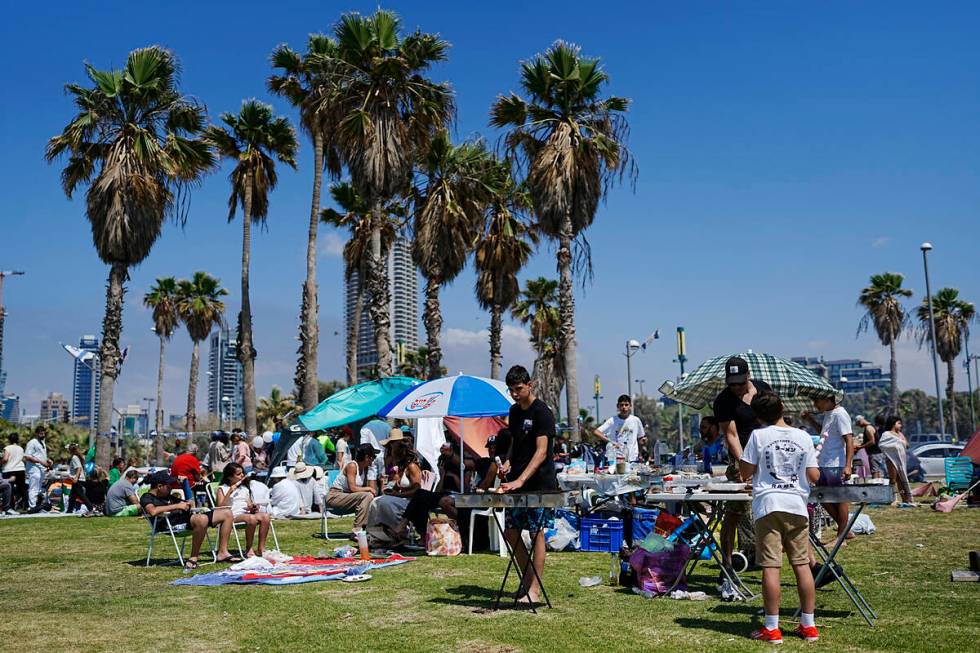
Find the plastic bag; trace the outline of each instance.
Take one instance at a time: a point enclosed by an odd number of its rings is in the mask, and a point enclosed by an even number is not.
[[[638,545],[643,549],[651,553],[658,553],[664,551],[669,551],[673,550],[675,543],[666,539],[651,530]]]
[[[455,556],[460,554],[462,549],[461,537],[456,522],[445,518],[430,520],[427,526],[425,542],[427,555],[434,556]]]
[[[674,544],[674,549],[653,553],[638,547],[631,555],[629,561],[630,565],[635,571],[638,585],[641,590],[658,595],[666,593],[680,576],[680,581],[674,589],[687,590],[686,581],[683,575],[686,564],[690,556],[690,550],[685,543],[679,541]]]
[[[579,546],[578,541],[579,533],[566,519],[558,518],[555,522],[555,528],[546,530],[546,542],[549,549],[555,551],[575,550]]]
[[[857,534],[873,534],[876,532],[876,528],[869,515],[865,514],[859,515],[852,528],[852,533]]]

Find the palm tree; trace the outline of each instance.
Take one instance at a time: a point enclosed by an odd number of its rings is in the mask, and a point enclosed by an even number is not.
[[[318,57],[333,54],[337,43],[325,35],[311,34],[308,39],[307,53],[300,55],[284,44],[276,48],[271,57],[273,67],[280,70],[282,74],[272,75],[268,81],[269,91],[286,98],[300,110],[300,126],[312,140],[314,153],[314,171],[311,207],[307,246],[307,273],[303,288],[301,320],[299,334],[301,343],[297,374],[297,384],[301,389],[299,395],[300,402],[307,410],[317,404],[318,306],[316,271],[316,248],[323,170],[336,180],[342,171],[339,154],[333,139],[337,129],[329,109],[334,86],[331,77],[318,64]]]
[[[912,291],[902,287],[904,278],[902,274],[886,272],[882,274],[871,275],[870,285],[861,290],[858,303],[866,311],[859,324],[857,334],[859,335],[872,325],[882,345],[888,346],[890,350],[890,371],[891,385],[889,405],[893,414],[897,414],[898,403],[896,342],[902,331],[908,327],[910,320],[900,299],[911,297]]]
[[[285,418],[285,416],[298,408],[292,395],[283,396],[281,389],[277,386],[273,386],[268,397],[263,397],[259,400],[257,412],[257,416],[258,424],[261,430],[275,430],[275,426],[277,422]]]
[[[330,195],[344,213],[328,208],[321,211],[321,220],[335,227],[349,229],[350,235],[343,249],[345,281],[355,280],[357,294],[353,311],[348,322],[348,330],[346,340],[346,372],[348,386],[358,383],[357,358],[357,345],[364,300],[364,281],[369,260],[373,227],[370,207],[349,182],[331,184]],[[383,252],[388,251],[396,236],[396,223],[387,216],[405,214],[401,205],[392,205],[384,213],[379,225]]]
[[[263,224],[268,214],[269,194],[278,184],[274,158],[295,169],[295,157],[298,145],[295,132],[287,119],[273,116],[272,107],[254,100],[246,100],[237,116],[228,112],[220,117],[227,127],[209,126],[205,133],[221,157],[237,162],[230,176],[232,190],[229,200],[229,222],[233,220],[240,201],[243,214],[242,265],[242,287],[241,308],[238,318],[238,354],[243,366],[243,403],[245,415],[245,429],[248,434],[256,434],[256,408],[254,366],[255,352],[253,341],[249,285],[251,223]]]
[[[187,407],[185,419],[185,427],[189,433],[196,430],[196,401],[200,356],[200,342],[207,338],[213,327],[223,328],[225,304],[220,298],[229,294],[220,285],[220,281],[204,272],[198,270],[191,280],[180,280],[177,284],[177,295],[176,308],[181,320],[185,325],[193,343],[187,400]]]
[[[959,290],[952,288],[942,288],[932,298],[935,334],[935,350],[940,359],[947,364],[947,376],[946,391],[950,425],[954,442],[958,440],[954,386],[954,361],[960,353],[963,339],[969,337],[969,324],[977,318],[974,304],[959,298]],[[930,330],[928,298],[916,309],[919,322],[919,340],[920,346],[926,342],[932,343],[932,335]]]
[[[79,111],[60,134],[49,139],[44,157],[49,163],[65,154],[69,158],[61,176],[63,191],[70,199],[79,185],[89,184],[86,194],[86,216],[91,225],[94,244],[99,258],[110,267],[100,352],[101,370],[97,433],[97,464],[107,468],[115,380],[119,371],[123,300],[129,268],[145,260],[160,234],[165,216],[171,215],[184,220],[179,197],[214,166],[214,157],[206,142],[198,138],[205,124],[205,108],[181,94],[178,88],[178,64],[173,54],[155,45],[130,52],[123,70],[99,70],[88,64],[85,71],[92,85],[67,84],[66,89]]]
[[[527,280],[512,309],[513,316],[523,324],[530,326],[531,343],[537,355],[533,368],[532,377],[538,396],[557,413],[559,409],[561,388],[566,381],[565,377],[559,337],[560,317],[558,306],[558,281],[540,278]]]
[[[576,366],[572,243],[594,220],[598,204],[612,183],[628,171],[636,178],[630,155],[624,144],[628,129],[624,114],[630,101],[619,97],[600,98],[600,93],[609,78],[596,59],[583,59],[577,46],[558,41],[543,54],[521,65],[521,85],[528,99],[513,94],[499,97],[491,109],[491,126],[509,129],[505,139],[508,150],[526,165],[528,187],[541,232],[558,242],[557,258],[559,277],[560,339],[566,376],[566,398],[568,415],[577,415],[579,403]],[[573,418],[571,425],[573,441],[578,439],[578,429]]]
[[[399,375],[420,379],[425,378],[430,371],[430,358],[428,350],[425,346],[420,346],[416,351],[405,351],[397,365],[397,371]],[[433,378],[440,378],[447,375],[447,368],[440,366],[438,376]]]
[[[163,404],[164,357],[165,345],[179,325],[180,317],[177,311],[177,280],[173,277],[161,277],[156,279],[156,283],[144,297],[143,302],[146,307],[152,309],[154,329],[159,339],[159,356],[158,381],[156,402],[155,429],[156,433],[154,459],[159,462],[163,460]]]
[[[341,156],[350,173],[357,192],[367,201],[374,218],[382,218],[385,204],[408,191],[415,161],[425,152],[434,135],[449,122],[455,108],[449,85],[433,83],[424,75],[433,64],[445,60],[448,44],[437,36],[417,31],[409,36],[400,35],[400,19],[392,12],[380,10],[368,18],[355,13],[345,14],[333,30],[338,44],[336,54],[316,58],[335,75],[337,90],[330,101],[338,122],[337,141]],[[390,376],[392,370],[389,309],[390,297],[379,223],[372,222],[371,253],[368,270],[369,311],[373,323],[380,377]]]
[[[464,143],[455,147],[443,131],[434,139],[418,166],[423,180],[415,191],[413,258],[426,281],[423,317],[427,335],[428,379],[440,378],[441,360],[440,333],[443,325],[438,293],[441,286],[451,282],[462,270],[477,240],[484,213],[494,194],[493,160],[482,142]]]
[[[527,262],[538,241],[537,235],[520,217],[530,208],[530,200],[523,185],[516,184],[510,172],[510,163],[497,161],[495,168],[499,179],[495,186],[496,190],[486,215],[486,220],[475,251],[475,266],[478,274],[475,286],[476,295],[481,308],[491,312],[489,333],[490,349],[490,378],[499,379],[501,362],[502,317],[504,312],[512,307],[520,292],[520,287],[517,274]]]

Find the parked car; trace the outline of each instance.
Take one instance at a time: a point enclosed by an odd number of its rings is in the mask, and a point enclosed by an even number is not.
[[[919,433],[917,434],[907,435],[910,447],[915,448],[922,445],[934,443],[952,443],[952,437],[950,434],[928,433]]]
[[[964,447],[961,445],[937,442],[913,447],[910,451],[920,462],[925,477],[937,478],[945,476],[945,458],[960,456]]]

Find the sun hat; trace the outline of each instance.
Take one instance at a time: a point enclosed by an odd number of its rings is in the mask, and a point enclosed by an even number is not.
[[[265,431],[262,435],[262,440],[266,443],[271,443],[273,440],[273,435],[274,435],[272,431]]]
[[[300,461],[296,465],[288,474],[288,477],[294,480],[302,480],[313,476],[315,472],[315,467],[306,465],[304,462]]]
[[[264,439],[260,436],[255,436],[251,442],[251,447],[258,449],[264,447]]]
[[[270,477],[274,479],[277,478],[287,478],[287,471],[285,467],[281,466],[278,466],[271,470]]]
[[[405,440],[407,439],[404,433],[401,429],[397,428],[393,428],[390,433],[388,438],[380,441],[379,443],[381,446],[385,446],[390,443],[393,442]]]

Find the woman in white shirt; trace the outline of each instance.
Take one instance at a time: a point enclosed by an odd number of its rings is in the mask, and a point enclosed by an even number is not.
[[[421,468],[418,462],[418,457],[408,444],[408,440],[400,429],[393,429],[389,437],[380,443],[388,448],[385,460],[392,465],[389,483],[383,489],[383,495],[373,500],[368,519],[368,526],[379,526],[390,534],[398,527],[411,498],[421,486]]]
[[[886,458],[889,475],[889,479],[897,484],[904,504],[914,505],[913,499],[907,473],[907,454],[908,442],[902,431],[903,426],[901,418],[895,416],[889,416],[885,421],[885,431],[877,436],[877,445]]]
[[[377,479],[374,463],[379,452],[369,443],[363,443],[354,450],[353,460],[345,465],[330,488],[326,501],[328,507],[347,512],[353,511],[355,515],[354,525],[355,529],[362,529],[367,523],[369,509],[374,498],[377,494]]]
[[[260,511],[260,506],[255,502],[249,487],[250,479],[245,475],[242,465],[233,462],[225,464],[222,481],[217,491],[216,504],[216,509],[222,509],[226,507],[231,510],[234,522],[245,524],[246,540],[246,557],[263,556],[267,537],[270,527],[270,515],[266,512]],[[258,530],[258,548],[253,550],[253,543],[256,530]]]

